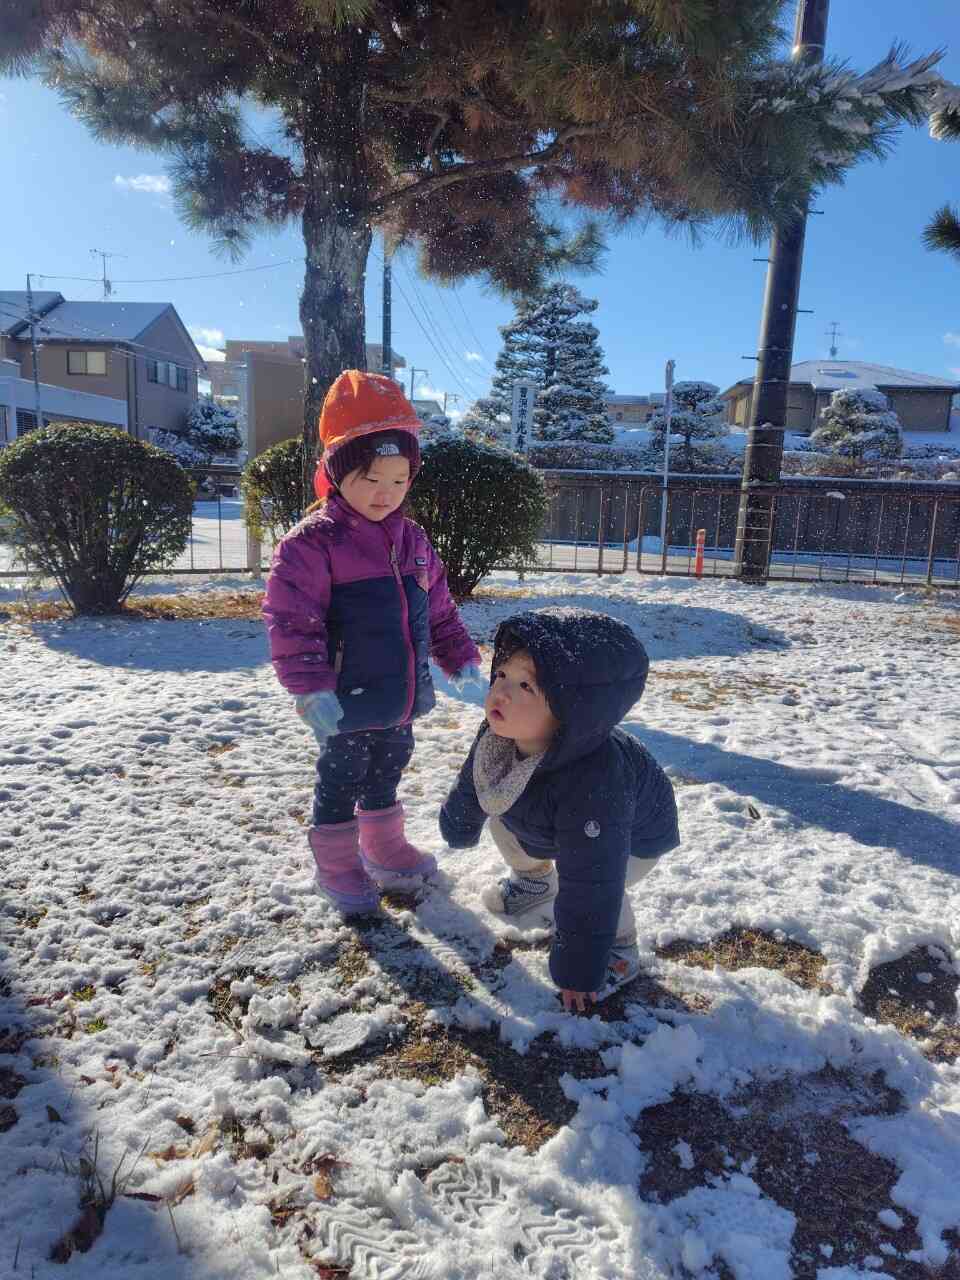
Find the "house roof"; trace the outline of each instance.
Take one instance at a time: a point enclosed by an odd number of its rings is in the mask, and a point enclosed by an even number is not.
[[[791,365],[790,383],[811,386],[815,391],[853,389],[916,388],[920,389],[960,391],[960,383],[938,377],[868,362],[832,360],[804,360]],[[739,386],[752,385],[753,379],[741,379],[722,394],[727,396]]]
[[[34,307],[42,317],[37,327],[39,335],[45,343],[62,342],[136,342],[159,317],[169,313],[179,329],[185,342],[193,352],[197,366],[203,365],[203,358],[171,303],[88,301],[67,301],[59,293],[40,293],[34,292]],[[10,328],[1,330],[21,338],[26,335],[27,294],[21,291],[0,291],[0,317],[11,316]],[[20,312],[19,319],[13,316],[14,309]]]
[[[24,291],[0,290],[0,334],[8,335],[23,325],[28,314],[28,294]],[[58,303],[63,301],[62,295],[52,291],[33,291],[34,307],[38,313],[42,314],[48,311]]]

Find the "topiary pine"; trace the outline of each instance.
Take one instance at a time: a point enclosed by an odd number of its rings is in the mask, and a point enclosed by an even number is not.
[[[889,408],[889,402],[884,394],[870,387],[834,390],[828,405],[822,412],[819,423],[808,439],[818,451],[859,461],[873,459],[898,457],[902,447],[901,427],[897,414]]]
[[[194,468],[209,466],[215,457],[236,455],[243,444],[236,413],[219,405],[210,397],[203,397],[193,406],[182,429],[178,431],[156,431],[152,443],[172,455],[183,467]]]
[[[698,470],[698,458],[697,445],[714,445],[730,433],[724,418],[725,405],[718,395],[718,387],[706,381],[688,380],[673,383],[673,407],[671,419],[671,437],[682,437],[682,443],[676,451],[674,471],[691,473]],[[666,409],[661,407],[649,419],[652,447],[659,456],[663,453],[666,422]]]

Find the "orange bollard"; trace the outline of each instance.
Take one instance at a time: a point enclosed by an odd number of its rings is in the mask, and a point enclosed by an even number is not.
[[[694,569],[696,577],[700,578],[703,574],[705,540],[706,532],[703,528],[696,532],[695,555],[695,565]]]

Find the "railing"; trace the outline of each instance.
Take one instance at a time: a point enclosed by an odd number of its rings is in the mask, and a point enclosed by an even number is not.
[[[792,478],[775,491],[766,536],[771,549],[769,578],[883,584],[923,582],[945,587],[960,587],[960,484]],[[741,484],[738,476],[673,476],[666,489],[666,543],[659,538],[664,497],[662,482],[655,477],[591,472],[546,472],[551,507],[543,532],[540,567],[563,572],[622,573],[632,568],[641,573],[689,576],[697,572],[697,533],[704,531],[701,573],[707,576],[732,575]]]
[[[770,578],[774,580],[823,581],[890,585],[926,583],[941,587],[960,587],[960,484],[792,478],[775,492],[766,536],[771,546]],[[666,491],[666,542],[660,541],[663,483],[652,475],[588,472],[544,472],[551,504],[532,569],[601,574],[641,573],[674,576],[729,576],[733,573],[740,480],[739,476],[673,476]],[[243,518],[239,470],[216,468],[195,475],[204,485],[195,505],[191,541],[167,574],[260,573],[269,566],[273,547],[249,540]],[[13,567],[11,550],[0,532],[0,578],[22,577],[24,572]],[[703,531],[703,556],[698,567],[697,532]]]

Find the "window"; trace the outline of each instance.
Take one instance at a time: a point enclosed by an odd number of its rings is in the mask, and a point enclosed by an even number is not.
[[[188,377],[186,368],[175,366],[176,370],[176,387],[178,391],[185,392],[188,390]]]
[[[0,405],[0,445],[4,445],[11,442],[8,436],[8,416],[6,406]]]
[[[158,361],[148,357],[146,361],[147,381],[155,383],[159,382],[159,368]]]
[[[72,350],[67,352],[67,370],[70,375],[105,376],[107,372],[107,355],[105,351]]]
[[[32,412],[26,410],[18,409],[16,416],[17,433],[18,437],[23,435],[30,431],[35,429],[37,425],[36,415]]]

